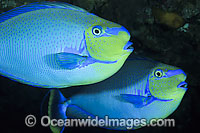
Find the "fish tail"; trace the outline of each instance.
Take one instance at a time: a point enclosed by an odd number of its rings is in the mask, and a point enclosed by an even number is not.
[[[40,116],[44,116],[44,111],[43,111],[45,100],[46,102],[47,97],[48,97],[51,90],[49,90],[45,95],[41,103],[40,108]]]
[[[62,94],[59,89],[53,89],[50,91],[50,95],[48,107],[48,115],[52,121],[52,119],[60,120],[58,119],[63,119],[64,121],[67,119],[66,112],[67,108],[69,105],[67,102],[67,100]],[[61,126],[54,126],[50,125],[50,128],[53,133],[62,133],[64,130],[64,126],[60,127]]]

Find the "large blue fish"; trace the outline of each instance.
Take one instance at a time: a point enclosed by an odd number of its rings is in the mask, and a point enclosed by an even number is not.
[[[134,60],[128,60],[119,72],[108,79],[100,83],[79,88],[73,89],[74,93],[72,90],[65,90],[64,95],[67,97],[65,98],[59,90],[52,90],[51,93],[49,103],[49,114],[50,118],[60,119],[73,118],[85,118],[98,116],[99,119],[104,119],[106,115],[110,118],[125,119],[140,119],[144,118],[147,120],[147,124],[152,118],[165,118],[171,114],[177,108],[181,101],[187,89],[186,76],[183,70],[179,68],[157,62],[151,60],[138,57],[134,57]],[[54,133],[58,133],[63,131],[63,127],[50,127]],[[103,126],[107,128],[114,129],[126,130],[126,127],[108,126]],[[132,129],[136,129],[140,127],[133,126]]]
[[[42,2],[40,3],[35,3],[22,6],[7,12],[0,15],[0,74],[23,83],[35,86],[50,88],[61,88],[71,86],[95,83],[103,80],[109,77],[115,73],[120,69],[124,62],[133,50],[131,41],[129,43],[130,36],[129,32],[121,25],[103,19],[83,9],[66,3],[52,2]]]

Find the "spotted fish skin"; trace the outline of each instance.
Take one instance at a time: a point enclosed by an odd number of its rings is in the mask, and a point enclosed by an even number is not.
[[[186,75],[183,70],[179,68],[161,63],[148,59],[139,57],[135,57],[130,60],[128,59],[124,65],[121,70],[111,77],[102,82],[92,85],[81,87],[76,87],[76,89],[66,90],[62,93],[58,90],[52,90],[49,102],[49,115],[53,118],[57,118],[56,112],[61,109],[56,107],[54,103],[58,100],[52,100],[53,97],[57,96],[61,102],[57,103],[60,107],[64,107],[67,109],[63,112],[59,112],[67,117],[80,118],[86,118],[89,116],[92,118],[98,117],[104,119],[106,115],[110,118],[125,119],[146,119],[148,124],[150,119],[155,118],[165,118],[175,111],[179,105],[187,89],[186,79]],[[127,130],[127,128],[123,126],[121,127],[115,126],[105,127],[111,129],[123,130]],[[133,126],[131,129],[136,129],[140,127]]]
[[[61,88],[70,86],[95,83],[103,80],[109,77],[119,70],[128,56],[129,56],[132,51],[131,49],[123,49],[130,38],[130,34],[121,26],[98,17],[78,7],[63,3],[53,2],[44,2],[40,3],[36,3],[17,8],[9,12],[0,15],[0,73],[5,76],[23,83],[35,86],[50,88]],[[111,47],[109,52],[109,47],[105,48],[107,51],[101,49],[101,55],[91,53],[88,49],[93,50],[94,45],[103,45],[95,42],[87,42],[87,33],[92,32],[87,30],[97,25],[111,28],[114,27],[118,28],[120,34],[116,35],[110,33],[108,37],[99,37],[103,42],[116,40],[112,38],[121,38],[122,41],[118,44],[115,45],[120,47],[113,51],[117,51],[117,57],[115,52],[112,54]]]

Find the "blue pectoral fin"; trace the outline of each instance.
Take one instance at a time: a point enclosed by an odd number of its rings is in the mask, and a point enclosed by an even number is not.
[[[71,69],[79,68],[83,66],[89,62],[89,58],[84,56],[76,55],[78,54],[66,53],[56,53],[58,54],[53,54],[45,56],[45,61],[51,68],[56,69],[64,69],[73,70]]]
[[[75,105],[69,105],[67,109],[67,115],[71,118],[80,118],[84,119],[88,118],[89,115],[91,118],[95,118],[95,116],[86,111],[79,107]]]
[[[50,91],[50,95],[48,109],[48,117],[49,115],[50,119],[54,119],[58,120],[59,119],[63,119],[63,120],[67,119],[66,112],[66,110],[68,106],[67,100],[58,89],[53,89]],[[50,126],[50,130],[51,129],[53,133],[62,133],[64,129],[64,125],[63,127],[55,126]]]
[[[145,106],[146,106],[154,101],[154,98],[152,97],[148,97],[135,95],[127,94],[120,94],[120,97],[124,100],[131,103],[137,108],[141,108]]]
[[[56,60],[58,64],[59,66],[60,64],[60,67],[67,69],[74,69],[81,66],[87,59],[87,57],[84,57],[79,55],[68,53],[58,53],[60,54],[56,54]]]

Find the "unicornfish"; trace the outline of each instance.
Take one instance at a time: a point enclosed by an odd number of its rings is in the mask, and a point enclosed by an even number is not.
[[[94,119],[97,117],[106,121],[106,116],[110,119],[145,119],[145,121],[139,125],[125,125],[119,126],[115,125],[105,125],[105,122],[103,128],[119,130],[136,129],[141,127],[149,123],[151,119],[163,119],[167,117],[174,112],[179,105],[187,89],[186,76],[185,72],[181,69],[173,66],[160,63],[151,59],[136,56],[130,60],[127,60],[121,70],[111,77],[101,82],[92,85],[88,85],[84,87],[76,87],[72,89],[64,90],[62,94],[60,90],[51,90],[50,94],[48,112],[50,119],[58,119],[65,120],[68,118],[88,119],[86,118]],[[60,126],[51,126],[51,130],[55,133],[59,133],[63,131],[65,126],[58,127]]]
[[[130,34],[127,29],[120,25],[99,17],[81,8],[66,3],[58,2],[40,2],[26,5],[19,7],[4,13],[0,14],[0,74],[22,83],[45,88],[62,88],[72,86],[90,84],[101,81],[109,77],[118,71],[122,66],[127,58],[133,51],[132,43],[129,41],[130,37]]]

